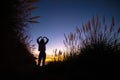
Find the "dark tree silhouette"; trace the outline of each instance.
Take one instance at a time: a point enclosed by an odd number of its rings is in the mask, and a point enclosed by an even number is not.
[[[1,12],[2,14],[1,21],[2,19],[1,26],[1,38],[2,42],[1,47],[2,48],[1,55],[2,55],[1,58],[2,59],[0,64],[2,71],[7,72],[31,72],[34,68],[35,64],[35,60],[34,56],[30,53],[29,48],[29,41],[30,41],[28,37],[30,37],[26,34],[26,30],[29,25],[29,23],[39,23],[35,20],[39,18],[39,16],[33,16],[32,18],[31,12],[36,9],[38,8],[36,7],[34,7],[33,4],[40,0],[6,0],[1,2],[2,3],[2,7],[1,7],[3,11]]]

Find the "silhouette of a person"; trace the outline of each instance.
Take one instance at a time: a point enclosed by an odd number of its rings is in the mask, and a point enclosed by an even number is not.
[[[45,64],[46,54],[45,50],[46,52],[46,44],[48,43],[49,39],[47,37],[43,37],[41,36],[37,38],[37,42],[39,46],[38,47],[39,52],[40,51],[38,59],[38,66],[40,66],[41,62],[42,59],[42,66],[46,65]],[[45,40],[46,38],[46,42]],[[40,41],[40,39],[41,39],[41,40]]]

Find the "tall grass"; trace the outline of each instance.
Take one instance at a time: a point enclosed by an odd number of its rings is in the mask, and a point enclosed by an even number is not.
[[[65,60],[64,62],[69,69],[75,71],[75,68],[77,72],[78,70],[78,75],[81,71],[86,72],[90,73],[88,74],[90,77],[91,72],[95,73],[94,76],[95,77],[104,77],[102,76],[109,78],[113,77],[117,75],[118,76],[117,72],[119,72],[120,71],[119,66],[120,62],[120,26],[116,26],[115,20],[114,17],[112,17],[111,22],[108,22],[104,15],[102,18],[97,17],[99,16],[94,17],[94,15],[86,24],[82,24],[82,26],[78,27],[76,27],[76,31],[75,32],[71,32],[67,35],[64,35],[65,37],[64,43],[66,47],[67,52],[65,53],[66,55],[64,60]],[[111,74],[114,73],[116,74]],[[95,75],[97,74],[98,76]]]
[[[37,18],[38,20],[39,16],[32,16],[31,14],[34,9],[36,9],[36,8],[33,4],[37,2],[39,0],[11,0],[13,1],[8,0],[6,1],[2,1],[2,5],[3,4],[1,8],[3,8],[1,20],[2,20],[1,25],[1,35],[2,41],[0,41],[4,44],[1,44],[2,48],[1,55],[1,66],[3,69],[1,70],[8,71],[16,71],[22,72],[31,71],[34,63],[34,57],[29,50],[30,42],[31,42],[27,33],[27,29],[31,23],[37,23]]]
[[[120,27],[115,26],[115,20],[113,16],[110,23],[109,21],[110,24],[109,25],[106,23],[106,19],[104,15],[101,21],[97,15],[95,19],[94,17],[94,15],[90,21],[89,20],[87,24],[81,26],[83,27],[79,28],[82,31],[77,33],[80,34],[80,39],[82,42],[81,53],[84,53],[88,55],[90,54],[91,55],[103,56],[106,55],[114,55],[118,54],[118,53],[120,49],[120,30],[119,32]],[[90,53],[89,51],[92,51],[90,50],[94,50],[95,51]],[[86,52],[87,50],[88,52]]]
[[[84,55],[97,56],[114,55],[118,55],[116,54],[120,53],[120,27],[119,27],[115,25],[115,20],[113,16],[110,23],[109,21],[107,24],[107,20],[104,15],[102,18],[97,17],[99,16],[94,17],[94,15],[86,24],[82,24],[82,26],[80,27],[76,27],[76,31],[74,32],[70,32],[70,34],[66,35],[68,36],[64,35],[65,37],[64,43],[66,47],[67,50],[71,52],[68,52],[72,55],[75,55],[77,53]]]
[[[80,51],[78,51],[80,48],[80,42],[78,38],[78,35],[76,33],[70,32],[71,33],[67,35],[65,34],[64,33],[65,40],[63,40],[65,46],[67,51],[66,52],[67,56],[71,56],[78,55],[76,54]]]

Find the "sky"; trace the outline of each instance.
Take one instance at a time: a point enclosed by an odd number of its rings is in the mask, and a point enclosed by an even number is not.
[[[38,8],[37,10],[33,11],[32,15],[37,15],[41,16],[41,18],[37,20],[41,23],[32,24],[29,29],[29,33],[32,41],[33,42],[31,43],[36,45],[35,55],[36,54],[40,53],[36,50],[38,50],[38,46],[36,42],[36,39],[40,36],[45,36],[49,38],[49,41],[47,45],[46,46],[46,50],[47,54],[52,54],[53,49],[56,49],[61,50],[65,49],[63,42],[64,38],[64,33],[67,34],[68,34],[75,31],[76,26],[78,26],[78,27],[82,25],[82,23],[87,23],[88,19],[89,20],[94,16],[98,15],[100,17],[105,16],[108,20],[109,22],[113,15],[115,18],[115,23],[116,21],[119,25],[120,23],[120,1],[118,0],[40,0],[42,1],[38,3],[34,6],[37,6]]]

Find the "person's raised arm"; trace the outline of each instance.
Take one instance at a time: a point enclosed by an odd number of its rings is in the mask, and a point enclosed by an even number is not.
[[[37,38],[37,43],[39,44],[40,41],[38,40],[43,37],[41,36]]]
[[[49,40],[47,37],[42,37],[46,39],[45,45],[46,44],[47,44]]]

